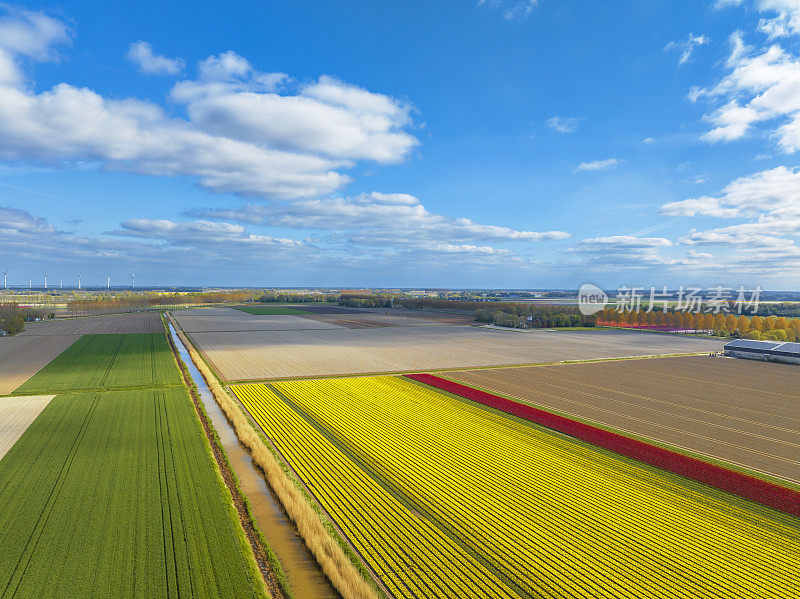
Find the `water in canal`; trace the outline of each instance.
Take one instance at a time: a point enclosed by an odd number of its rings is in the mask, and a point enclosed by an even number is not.
[[[170,322],[169,327],[172,338],[198,389],[201,400],[227,454],[232,468],[239,479],[241,488],[249,500],[253,514],[265,537],[282,564],[292,595],[295,599],[317,599],[334,598],[339,596],[323,573],[286,515],[279,502],[252,461],[246,448],[240,444],[233,429],[214,399],[212,394]]]

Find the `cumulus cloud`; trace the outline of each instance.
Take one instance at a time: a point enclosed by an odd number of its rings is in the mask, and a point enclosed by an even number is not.
[[[583,265],[618,271],[646,269],[657,267],[669,269],[700,264],[701,258],[695,255],[675,256],[667,256],[662,253],[660,249],[674,246],[672,242],[665,238],[649,238],[627,235],[618,235],[585,239],[578,245],[565,250],[566,254],[578,257]]]
[[[776,140],[779,148],[786,153],[793,153],[800,149],[800,57],[775,43],[758,50],[745,44],[741,32],[734,32],[729,39],[730,51],[725,64],[730,71],[714,85],[708,88],[693,87],[688,96],[693,102],[705,97],[713,109],[704,117],[713,126],[701,138],[712,143],[738,140],[750,133],[756,125],[767,124],[772,126],[771,136]],[[764,10],[770,3],[763,2],[758,5]],[[800,7],[795,14],[800,25]]]
[[[386,194],[373,192],[349,198],[340,197],[299,200],[286,203],[257,204],[238,209],[207,209],[191,211],[192,216],[277,227],[326,230],[337,232],[356,243],[384,247],[397,247],[412,246],[429,249],[474,245],[482,248],[475,242],[534,242],[569,239],[570,234],[563,231],[528,231],[493,225],[480,224],[466,218],[452,218],[430,212],[413,196],[406,194]]]
[[[704,35],[695,35],[691,33],[683,40],[670,42],[665,46],[664,50],[669,51],[677,49],[680,52],[678,64],[682,65],[690,61],[695,48],[706,44],[709,42],[709,38]]]
[[[584,239],[582,243],[594,245],[602,245],[606,246],[613,245],[634,248],[660,247],[671,246],[672,244],[667,238],[647,238],[625,235],[619,235],[617,236],[612,236]]]
[[[403,160],[419,142],[402,128],[410,123],[410,108],[388,97],[324,76],[315,82],[299,86],[295,94],[282,95],[265,88],[265,81],[275,85],[286,80],[279,74],[271,78],[261,75],[254,77],[248,63],[229,53],[227,57],[214,57],[214,66],[201,66],[201,79],[177,83],[171,94],[173,101],[185,104],[192,123],[209,134],[229,137],[260,146],[301,153],[310,153],[336,160],[369,160],[381,163],[395,163]]]
[[[615,169],[620,164],[620,160],[616,158],[610,158],[608,159],[580,163],[576,168],[577,171],[602,171]]]
[[[0,160],[67,165],[80,160],[103,168],[160,176],[189,176],[210,191],[239,194],[266,199],[310,197],[332,192],[350,180],[343,171],[363,160],[385,163],[400,162],[418,141],[402,129],[410,123],[410,107],[393,99],[327,77],[278,93],[274,89],[287,78],[281,74],[259,73],[244,59],[231,51],[200,62],[197,79],[178,82],[172,90],[173,100],[186,106],[189,120],[169,117],[160,106],[137,98],[109,99],[92,90],[62,83],[38,94],[28,89],[19,64],[23,60],[53,59],[55,46],[69,40],[69,29],[59,21],[41,13],[17,11],[0,19]]]
[[[800,170],[783,167],[778,167],[735,179],[716,196],[706,196],[669,203],[662,206],[661,212],[668,215],[693,217],[702,216],[730,219],[736,218],[745,222],[703,230],[694,229],[679,239],[680,243],[692,246],[720,246],[735,249],[739,257],[750,261],[750,267],[756,264],[777,269],[796,268],[800,267],[797,261],[798,251],[797,241],[800,236]],[[739,264],[737,269],[748,266]]]
[[[142,72],[147,74],[164,75],[175,75],[181,72],[185,66],[184,60],[177,58],[168,58],[164,56],[155,54],[150,44],[144,41],[138,41],[130,45],[127,55],[127,58]]]
[[[59,56],[55,49],[58,45],[70,43],[72,34],[71,29],[67,24],[52,18],[44,13],[28,11],[5,5],[0,5],[0,9],[4,10],[6,14],[0,20],[0,85],[18,86],[25,84],[20,63],[23,58],[41,62],[57,60]]]
[[[580,119],[576,117],[570,117],[554,116],[546,120],[546,125],[557,132],[564,134],[570,134],[577,131]]]

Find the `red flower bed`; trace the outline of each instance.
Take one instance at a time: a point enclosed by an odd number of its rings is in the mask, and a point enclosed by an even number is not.
[[[429,374],[409,374],[408,378],[460,396],[577,438],[594,445],[637,460],[761,504],[767,507],[795,516],[800,516],[800,492],[776,485],[745,474],[709,463],[583,423]]]

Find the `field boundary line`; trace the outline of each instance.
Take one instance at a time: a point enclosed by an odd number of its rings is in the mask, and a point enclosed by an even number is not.
[[[390,371],[326,374],[316,374],[296,376],[264,378],[258,379],[236,379],[228,380],[218,376],[219,380],[223,380],[230,385],[267,383],[284,381],[338,378],[349,378],[383,376],[402,375],[422,373],[442,373],[462,371],[536,367],[603,362],[684,357],[707,356],[707,352],[695,353],[661,354],[652,355],[617,357],[613,358],[598,358],[583,360],[569,360],[550,362],[516,364],[504,365],[472,366],[430,369],[409,369]]]
[[[800,517],[800,492],[744,473],[714,464],[664,448],[549,412],[465,385],[426,373],[405,375],[410,379],[459,396],[546,427],[616,453],[701,483],[790,515]]]

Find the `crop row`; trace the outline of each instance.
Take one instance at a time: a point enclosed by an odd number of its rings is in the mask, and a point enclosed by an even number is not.
[[[398,597],[463,597],[471,593],[483,597],[515,597],[514,593],[477,559],[432,524],[409,509],[355,464],[324,436],[265,385],[236,385],[233,390],[270,437],[292,467],[308,486],[322,506],[337,523],[347,537],[392,594]]]
[[[543,410],[430,374],[412,374],[406,376],[414,380],[547,427],[597,446],[733,494],[794,516],[800,516],[800,492],[776,485],[758,478],[673,451]]]
[[[0,462],[0,530],[4,531],[0,551],[0,596],[23,597],[263,597],[263,588],[235,513],[203,440],[195,414],[183,388],[57,395]]]
[[[132,334],[84,335],[17,389],[16,394],[54,393],[77,390],[109,389],[131,387],[150,387],[181,384],[169,346],[163,333],[140,333]]]
[[[316,476],[330,468],[359,468],[369,481],[380,481],[386,492],[381,503],[399,497],[439,531],[523,596],[574,597],[738,597],[742,599],[797,596],[800,590],[795,561],[800,551],[800,530],[795,519],[766,510],[752,509],[744,501],[635,463],[394,376],[276,382],[273,387],[295,406],[294,412],[272,395],[270,410],[280,411],[271,427],[283,427],[284,444],[301,430],[304,439],[312,430],[328,439],[324,454],[313,446],[302,448],[307,469],[298,472],[314,488]],[[368,506],[367,514],[347,524],[348,536],[361,534],[374,506]],[[333,495],[327,501],[334,518],[341,523],[340,500]],[[430,568],[429,576],[437,575],[437,565],[421,562],[421,568]],[[336,488],[344,486],[336,474],[327,484]],[[466,595],[481,596],[473,588]]]

